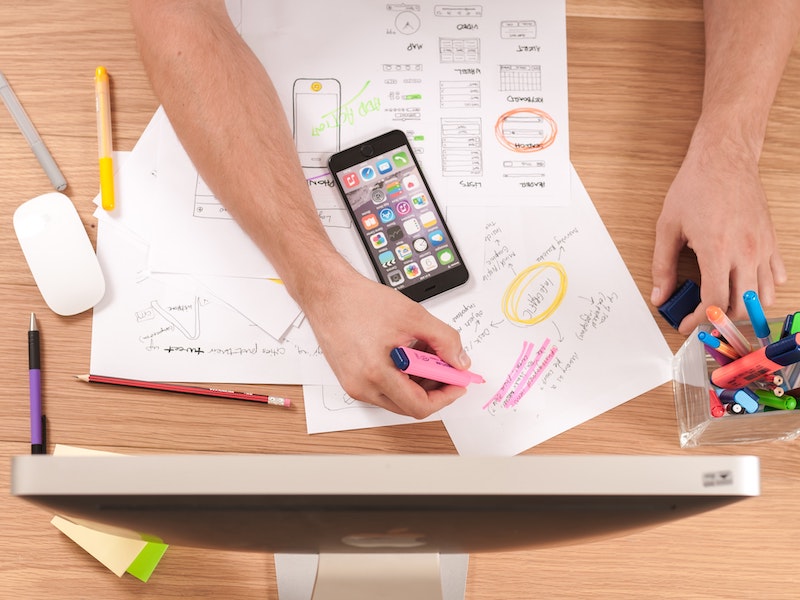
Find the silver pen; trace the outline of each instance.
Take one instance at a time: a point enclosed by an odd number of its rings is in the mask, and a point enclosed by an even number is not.
[[[41,139],[33,124],[1,71],[0,73],[0,95],[8,110],[53,185],[57,191],[63,191],[67,186],[66,180],[52,156]]]

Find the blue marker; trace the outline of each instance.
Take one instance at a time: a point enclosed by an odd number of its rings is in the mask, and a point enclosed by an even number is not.
[[[706,353],[714,359],[718,364],[723,365],[730,363],[733,359],[719,351],[718,349],[720,345],[720,340],[704,331],[698,332],[698,337],[705,346]]]
[[[770,328],[756,291],[748,290],[743,295],[744,304],[752,325],[754,332],[762,347],[771,344],[771,339]]]
[[[757,412],[759,407],[758,397],[755,392],[750,389],[745,387],[740,389],[727,389],[717,388],[717,394],[720,400],[724,404],[735,403],[742,406],[745,412],[749,414]]]
[[[721,342],[718,338],[705,331],[699,331],[697,335],[701,342],[707,346],[714,349],[719,349]]]

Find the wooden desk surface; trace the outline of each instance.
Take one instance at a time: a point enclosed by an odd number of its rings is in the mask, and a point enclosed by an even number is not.
[[[37,313],[43,338],[44,388],[52,442],[132,453],[177,452],[455,452],[440,423],[311,436],[305,434],[301,393],[291,386],[273,390],[298,400],[294,411],[273,410],[244,403],[88,386],[71,379],[89,368],[91,313],[63,319],[49,311],[38,294],[13,232],[11,214],[19,203],[52,188],[6,111],[0,110],[0,329],[4,382],[0,428],[0,532],[0,596],[28,598],[277,597],[271,557],[172,547],[149,583],[113,575],[49,525],[50,515],[9,496],[9,456],[29,452],[26,346],[29,313]],[[763,496],[732,507],[618,540],[573,547],[471,557],[467,598],[674,598],[796,598],[800,576],[794,550],[800,535],[800,519],[796,516],[800,457],[796,441],[680,451],[670,385],[665,385],[529,451],[533,453],[757,454],[762,459]],[[649,297],[653,231],[662,200],[685,151],[700,104],[703,58],[701,1],[568,0],[567,11],[571,144],[572,160],[644,296]],[[93,241],[96,233],[91,201],[97,191],[93,70],[100,63],[113,75],[113,120],[116,149],[131,150],[157,105],[138,57],[124,0],[96,2],[0,2],[0,65],[69,181],[68,195],[75,202]],[[800,308],[800,269],[792,259],[798,255],[796,199],[800,193],[800,45],[792,56],[772,114],[762,162],[762,173],[790,276],[770,314],[782,315]],[[673,351],[683,339],[659,321]],[[689,259],[683,276],[694,274]]]

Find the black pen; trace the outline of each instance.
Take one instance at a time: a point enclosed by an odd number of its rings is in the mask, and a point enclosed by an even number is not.
[[[34,313],[31,313],[28,337],[29,363],[30,407],[31,454],[46,454],[45,436],[46,420],[42,410],[40,355],[40,344],[39,333]]]

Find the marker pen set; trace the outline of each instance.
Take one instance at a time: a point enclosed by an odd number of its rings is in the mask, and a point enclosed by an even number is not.
[[[709,405],[712,416],[721,417],[731,414],[750,414],[763,411],[778,410],[793,410],[797,408],[796,394],[800,395],[800,389],[796,389],[800,375],[800,311],[787,316],[779,335],[774,339],[756,292],[746,291],[743,298],[757,343],[752,343],[724,313],[718,306],[709,306],[706,313],[712,327],[711,331],[700,331],[697,336],[703,343],[708,354],[719,366],[710,373]]]

